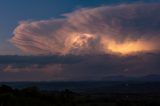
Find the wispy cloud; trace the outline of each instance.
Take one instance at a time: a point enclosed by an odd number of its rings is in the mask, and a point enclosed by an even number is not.
[[[116,53],[120,53],[125,54],[135,52],[156,52],[160,50],[159,48],[160,42],[159,44],[160,34],[160,4],[145,4],[125,4],[113,6],[104,6],[93,8],[83,8],[75,11],[71,13],[64,14],[64,18],[60,19],[53,19],[37,21],[25,21],[21,22],[16,28],[13,33],[14,35],[11,40],[17,47],[26,52],[32,54],[56,54],[60,55],[73,54],[78,55],[84,54],[88,54],[93,53],[91,54]]]

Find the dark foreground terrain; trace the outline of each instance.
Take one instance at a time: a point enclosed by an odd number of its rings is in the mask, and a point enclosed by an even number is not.
[[[110,82],[110,84],[104,84],[108,82],[99,83],[101,82],[95,82],[90,83],[85,82],[85,84],[81,82],[75,82],[73,83],[66,83],[66,88],[72,88],[70,89],[53,89],[47,90],[41,89],[35,84],[35,86],[31,86],[20,88],[13,87],[13,83],[11,88],[10,86],[11,84],[6,83],[6,85],[1,84],[0,91],[0,106],[160,106],[160,82]],[[37,84],[42,86],[44,84]],[[80,87],[82,88],[78,88],[78,83]],[[54,86],[54,83],[52,83],[52,86]],[[29,85],[34,85],[34,83],[32,84]],[[68,85],[70,84],[70,87]]]

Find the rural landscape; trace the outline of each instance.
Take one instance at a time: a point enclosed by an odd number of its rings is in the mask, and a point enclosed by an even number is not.
[[[160,106],[160,0],[0,0],[0,83],[0,106]]]

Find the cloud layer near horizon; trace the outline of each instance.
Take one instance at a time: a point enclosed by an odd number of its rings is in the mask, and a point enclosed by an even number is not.
[[[156,74],[160,74],[160,54],[137,54],[139,55],[127,56],[123,57],[119,56],[105,55],[96,55],[90,56],[92,55],[78,56],[26,56],[0,56],[0,81],[16,81],[47,80],[100,80],[105,80],[106,77],[111,76],[117,76],[121,75],[128,76],[142,76]]]
[[[57,19],[53,19],[37,21],[25,21],[21,22],[16,28],[13,33],[14,35],[11,40],[17,47],[26,52],[32,54],[49,54],[64,55],[69,54],[80,55],[94,53],[92,54],[116,53],[120,53],[125,54],[135,52],[160,52],[159,44],[160,45],[159,41],[160,37],[160,4],[123,4],[125,5],[108,6],[104,6],[93,8],[86,8],[80,9],[68,14],[64,14],[64,18]]]

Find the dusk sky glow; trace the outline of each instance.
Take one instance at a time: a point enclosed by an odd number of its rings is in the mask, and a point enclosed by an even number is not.
[[[85,1],[77,0],[73,1],[71,0],[67,1],[63,0],[55,0],[49,1],[51,0],[46,1],[38,0],[27,0],[29,1],[21,0],[17,0],[13,1],[9,0],[1,0],[0,7],[1,18],[0,19],[0,53],[1,55],[10,54],[23,54],[21,51],[14,46],[9,41],[12,36],[13,31],[18,24],[19,22],[27,20],[44,20],[62,17],[64,17],[61,15],[72,12],[78,9],[92,7],[97,7],[106,5],[112,5],[125,4],[130,3],[128,4],[145,3],[156,3],[160,1],[158,0],[106,0],[99,0]]]
[[[160,17],[160,0],[1,0],[0,7],[0,11],[1,15],[0,20],[0,80],[5,81],[16,80],[20,81],[31,80],[101,80],[107,76],[114,75],[139,76],[154,74],[160,74],[160,66],[158,65],[160,61]],[[27,78],[31,75],[31,79]]]

